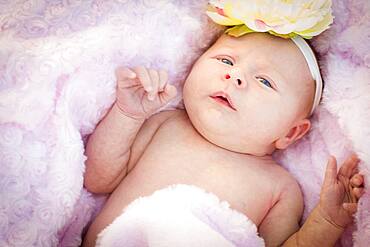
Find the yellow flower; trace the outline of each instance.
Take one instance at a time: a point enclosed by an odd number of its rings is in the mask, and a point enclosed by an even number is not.
[[[303,37],[308,39],[319,34],[328,28],[333,21],[331,6],[331,0],[210,0],[207,14],[212,20],[218,24],[228,26],[234,26],[225,31],[229,34],[237,37],[250,32],[268,32],[275,35],[287,38],[292,37],[298,34]]]

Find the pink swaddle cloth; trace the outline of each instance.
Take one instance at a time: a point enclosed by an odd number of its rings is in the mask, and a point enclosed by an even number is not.
[[[210,246],[214,247],[249,246],[255,247],[264,246],[264,240],[258,236],[257,227],[243,214],[230,208],[229,204],[225,201],[221,201],[214,195],[194,186],[186,185],[174,185],[157,191],[150,196],[137,199],[124,209],[123,213],[101,232],[99,233],[96,246],[101,246],[108,247],[112,246],[139,247],[148,246],[157,247],[174,246],[181,247]]]

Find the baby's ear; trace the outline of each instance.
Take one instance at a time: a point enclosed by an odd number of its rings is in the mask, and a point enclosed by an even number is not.
[[[290,145],[304,136],[309,130],[311,126],[311,123],[309,119],[302,119],[295,123],[295,125],[291,128],[286,136],[282,137],[275,141],[275,148],[280,149],[285,149]]]

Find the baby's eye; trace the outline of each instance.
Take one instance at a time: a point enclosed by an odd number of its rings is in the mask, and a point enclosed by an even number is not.
[[[260,77],[256,77],[257,81],[258,80],[265,85],[271,88],[273,88],[271,84],[267,79]]]
[[[218,60],[222,62],[223,63],[227,64],[231,66],[233,66],[233,62],[230,60],[226,58],[219,58]]]

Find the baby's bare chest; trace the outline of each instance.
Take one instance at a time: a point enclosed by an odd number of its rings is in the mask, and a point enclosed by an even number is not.
[[[275,199],[273,182],[271,181],[269,172],[262,168],[265,164],[260,163],[256,160],[252,161],[244,158],[243,155],[231,152],[210,144],[205,140],[193,129],[185,123],[177,123],[165,125],[159,129],[137,163],[134,168],[124,180],[119,190],[125,190],[121,192],[129,197],[133,199],[139,196],[148,195],[157,190],[173,184],[189,184],[194,185],[213,193],[221,199],[230,203],[231,207],[247,215],[252,221],[258,225],[266,214],[273,204]]]

